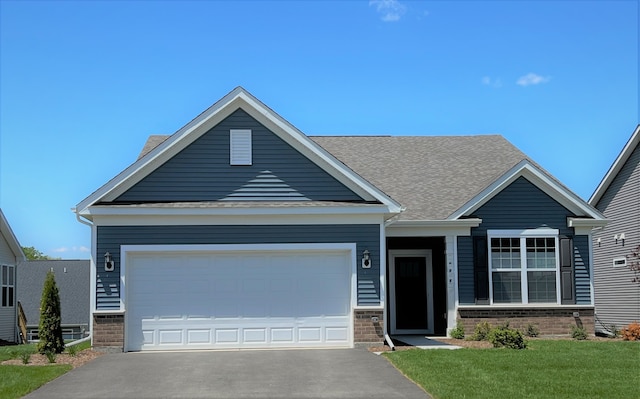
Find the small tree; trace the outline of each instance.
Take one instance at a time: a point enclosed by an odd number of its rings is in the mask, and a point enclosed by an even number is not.
[[[40,312],[39,335],[38,352],[42,354],[48,353],[61,353],[65,348],[62,334],[61,323],[61,310],[59,292],[55,280],[54,273],[49,271],[45,279],[40,306]]]
[[[626,256],[629,269],[634,273],[634,277],[631,281],[640,285],[640,245],[631,251],[631,253]]]

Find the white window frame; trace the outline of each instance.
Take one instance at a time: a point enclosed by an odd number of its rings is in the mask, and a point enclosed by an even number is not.
[[[542,228],[540,229],[510,230],[487,230],[489,288],[490,298],[490,304],[494,306],[493,279],[493,272],[497,272],[520,271],[521,297],[521,302],[517,303],[495,303],[495,305],[505,306],[516,305],[525,305],[529,304],[527,271],[537,271],[543,269],[535,269],[527,268],[527,255],[526,238],[554,238],[555,246],[555,264],[556,286],[556,300],[555,304],[561,304],[561,299],[559,237],[559,231],[556,229]],[[520,240],[520,269],[492,269],[492,258],[491,244],[492,238],[516,238]],[[535,302],[536,305],[545,303]],[[544,271],[551,271],[551,269],[544,269]]]
[[[617,258],[613,258],[612,263],[613,268],[623,268],[627,266],[627,261],[626,257],[615,257]]]
[[[252,165],[252,133],[251,129],[230,129],[230,165],[239,166],[248,166]]]
[[[6,308],[15,307],[15,266],[11,265],[4,265],[4,264],[0,266],[0,280],[2,280],[0,283],[0,307]],[[2,278],[5,274],[7,277],[6,279]],[[5,292],[4,288],[7,288]]]

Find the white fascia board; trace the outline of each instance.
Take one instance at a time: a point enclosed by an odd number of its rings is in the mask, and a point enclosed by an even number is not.
[[[386,229],[386,233],[387,237],[436,236],[469,236],[471,228],[481,225],[482,219],[476,218],[469,219],[447,220],[432,220],[410,221],[399,221],[387,224]]]
[[[244,110],[290,145],[319,166],[333,177],[367,201],[375,200],[388,205],[392,213],[398,213],[402,212],[402,206],[345,165],[295,127],[252,96],[247,93],[242,93],[249,107]]]
[[[604,216],[574,193],[558,183],[544,172],[532,164],[527,160],[523,160],[508,171],[451,215],[448,219],[456,219],[463,216],[471,214],[512,183],[521,176],[525,178],[574,214],[599,220],[605,220]]]
[[[595,207],[625,164],[635,149],[640,143],[640,125],[638,125],[632,134],[630,138],[612,165],[609,169],[600,183],[588,201],[589,204]]]
[[[587,235],[591,233],[593,229],[605,227],[608,224],[609,220],[603,219],[598,220],[586,218],[576,218],[568,217],[567,220],[567,226],[574,228],[575,233],[579,235]]]
[[[382,206],[373,208],[341,207],[329,208],[325,207],[309,208],[170,208],[118,208],[103,206],[95,206],[88,209],[92,211],[91,218],[94,224],[99,225],[241,225],[322,224],[378,224],[383,223],[386,209]]]
[[[303,154],[308,157],[331,175],[351,189],[366,200],[376,200],[389,206],[391,213],[401,213],[401,206],[396,202],[348,168],[328,153],[288,122],[242,88],[238,87],[225,96],[140,159],[131,165],[76,206],[77,212],[82,212],[88,207],[99,201],[112,201],[122,194],[154,170],[211,129],[236,110],[241,108]]]
[[[18,240],[11,228],[1,209],[0,210],[0,232],[6,241],[14,255],[15,259],[17,263],[21,262],[26,261],[26,257]]]

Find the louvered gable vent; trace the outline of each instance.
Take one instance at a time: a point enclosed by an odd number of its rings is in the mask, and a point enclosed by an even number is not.
[[[250,129],[232,129],[230,132],[230,165],[252,165],[252,133]]]

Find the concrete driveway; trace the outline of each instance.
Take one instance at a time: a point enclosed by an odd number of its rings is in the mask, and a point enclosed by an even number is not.
[[[311,398],[364,398],[368,399],[385,398],[431,398],[422,389],[402,375],[384,358],[363,349],[321,349],[316,350],[222,351],[106,354],[79,368],[73,370],[26,396],[30,399],[81,398]]]

